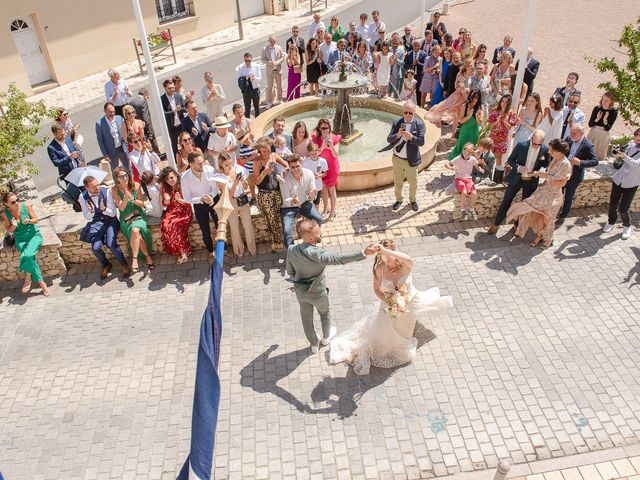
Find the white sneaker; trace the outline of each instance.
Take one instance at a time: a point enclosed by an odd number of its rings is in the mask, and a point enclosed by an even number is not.
[[[614,226],[615,225],[609,224],[607,223],[603,228],[603,232],[606,233],[607,233],[613,230]]]
[[[328,337],[323,337],[321,341],[322,345],[325,346],[329,344],[331,340],[335,336],[337,332],[337,328],[335,326],[331,326],[330,328],[330,332]]]
[[[625,227],[623,228],[623,232],[621,238],[624,240],[626,240],[630,238],[632,232],[632,228],[630,225],[629,227]]]
[[[316,345],[311,345],[310,348],[311,353],[314,354],[318,352],[319,350],[318,344],[314,344]]]
[[[467,221],[468,219],[468,215],[466,210],[462,209],[461,212],[461,221]]]
[[[471,219],[475,221],[478,219],[477,215],[477,211],[476,213],[475,209],[471,209],[469,213],[470,213]]]

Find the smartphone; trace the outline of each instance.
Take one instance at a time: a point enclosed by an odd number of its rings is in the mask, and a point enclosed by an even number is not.
[[[241,179],[243,175],[242,176],[242,172],[238,172],[236,175],[236,179],[239,179],[237,180]]]

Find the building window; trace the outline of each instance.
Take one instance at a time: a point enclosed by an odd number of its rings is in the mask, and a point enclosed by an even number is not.
[[[158,17],[160,24],[186,17],[193,16],[194,12],[192,0],[155,0]]]
[[[10,26],[10,31],[13,32],[28,29],[29,25],[24,21],[20,19],[17,19],[12,22]]]

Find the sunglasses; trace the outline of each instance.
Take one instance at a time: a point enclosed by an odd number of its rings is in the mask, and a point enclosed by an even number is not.
[[[133,143],[138,144],[143,143],[139,140],[134,140]]]
[[[17,199],[10,202],[7,203],[10,205],[14,205],[18,204],[18,200]]]
[[[127,115],[135,115],[135,112],[133,111],[129,112],[128,111]]]
[[[302,167],[299,165],[290,165],[290,169],[299,169]]]
[[[412,115],[415,113],[412,111],[404,111],[403,113],[407,115]]]
[[[532,146],[537,147],[539,147],[543,144],[541,143],[537,143],[532,141]]]
[[[129,177],[129,175],[127,174],[121,174],[116,177],[119,179],[125,179]]]
[[[330,127],[324,126],[326,127],[322,127],[319,129],[323,131],[330,130]]]
[[[570,100],[566,103],[571,104],[576,104],[576,106],[579,102],[578,101],[574,101]]]

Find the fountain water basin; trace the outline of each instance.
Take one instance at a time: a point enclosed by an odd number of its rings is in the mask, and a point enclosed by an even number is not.
[[[394,121],[403,116],[403,103],[392,100],[360,95],[350,99],[351,103],[359,105],[350,110],[350,118],[364,135],[351,145],[340,145],[340,171],[337,187],[339,191],[358,191],[383,187],[393,184],[392,155],[390,151],[378,152],[387,145],[387,137]],[[322,115],[331,118],[331,114],[337,111],[337,96],[322,97],[309,96],[281,104],[263,112],[254,121],[253,127],[257,137],[269,134],[272,130],[273,120],[282,115],[286,121],[286,132],[290,134],[295,122],[299,120],[304,121],[310,131],[314,129]],[[422,161],[419,170],[426,168],[435,158],[436,147],[441,135],[440,129],[426,121],[425,145],[420,150]],[[424,109],[417,108],[416,115],[422,119],[426,113]]]

